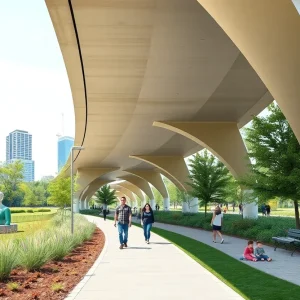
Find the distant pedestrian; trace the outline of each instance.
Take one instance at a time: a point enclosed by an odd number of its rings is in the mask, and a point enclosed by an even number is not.
[[[143,226],[144,232],[145,241],[148,245],[149,244],[151,228],[152,228],[152,224],[154,223],[154,214],[152,209],[149,203],[146,203],[143,209],[142,210],[141,225]]]
[[[243,205],[241,204],[239,204],[239,214],[243,214]]]
[[[121,205],[120,205],[116,208],[114,220],[114,225],[116,228],[116,223],[118,220],[118,231],[119,235],[120,247],[118,248],[122,249],[127,246],[128,238],[128,229],[131,225],[132,214],[131,207],[127,205],[126,204],[126,198],[123,196],[121,199]]]
[[[271,208],[269,204],[267,204],[266,207],[266,212],[267,216],[271,216],[270,215]]]
[[[221,245],[224,241],[224,240],[221,233],[222,226],[223,220],[223,215],[221,211],[220,207],[216,207],[216,208],[214,211],[213,216],[211,222],[211,224],[213,228],[213,242],[216,243],[216,235],[218,234],[221,239]]]
[[[266,216],[266,206],[264,203],[261,207],[263,217],[264,216]]]
[[[233,208],[233,212],[235,212],[235,203],[233,203],[232,208]]]

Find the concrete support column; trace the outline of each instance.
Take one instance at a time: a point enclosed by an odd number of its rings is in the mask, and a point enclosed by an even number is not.
[[[75,194],[73,197],[73,211],[74,213],[78,213],[80,208],[79,205],[80,204],[79,201],[80,201],[78,197],[75,197]]]
[[[163,205],[163,210],[165,211],[169,211],[170,209],[170,199],[168,198],[164,198]]]
[[[152,210],[156,210],[155,206],[156,204],[156,203],[155,199],[151,199],[150,202],[150,203]]]
[[[87,197],[84,201],[84,209],[89,209],[88,205],[89,201],[87,200],[89,200]]]
[[[199,203],[198,198],[193,198],[188,200],[184,202],[183,201],[182,208],[182,212],[185,213],[198,213],[198,207]]]
[[[247,203],[243,204],[243,218],[247,218],[256,219],[258,218],[258,207],[257,202],[250,202],[252,203]],[[244,197],[247,198],[249,194],[250,194],[254,191],[250,190],[244,190],[243,193]]]

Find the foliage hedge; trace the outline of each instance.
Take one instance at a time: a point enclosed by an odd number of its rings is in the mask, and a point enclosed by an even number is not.
[[[237,236],[247,239],[261,240],[266,243],[272,243],[272,237],[277,236],[285,236],[289,228],[295,228],[295,221],[293,218],[281,217],[260,217],[256,220],[250,219],[242,219],[241,215],[224,214],[224,220],[222,228],[222,232],[225,234]],[[190,214],[184,214],[181,212],[175,212],[155,211],[155,222],[177,225],[199,228],[206,230],[211,230],[212,228],[210,224],[212,216],[212,213],[208,213],[206,217],[205,217],[204,213]]]
[[[28,210],[22,209],[11,209],[11,214],[24,213],[28,212],[27,213],[43,212],[51,212],[51,209],[47,208],[42,208],[40,209],[26,209]]]

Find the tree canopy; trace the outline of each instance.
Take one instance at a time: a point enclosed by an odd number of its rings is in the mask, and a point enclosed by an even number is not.
[[[18,160],[9,164],[6,164],[0,167],[0,189],[4,194],[4,204],[11,206],[16,205],[14,206],[19,206],[23,196],[21,188],[21,184],[24,178],[23,174],[24,164]]]
[[[205,216],[207,211],[207,205],[210,203],[218,203],[225,202],[228,195],[228,186],[232,180],[232,176],[229,171],[224,165],[224,164],[206,150],[205,150],[200,153],[193,155],[193,158],[189,160],[190,176],[191,182],[186,183],[192,187],[190,194],[194,197],[198,197],[200,206],[205,206]]]
[[[298,202],[300,198],[300,146],[298,141],[284,115],[276,104],[274,103],[269,106],[269,115],[261,117],[255,117],[252,122],[252,125],[244,130],[246,143],[248,148],[248,154],[252,162],[250,174],[241,180],[241,183],[252,189],[261,202],[277,197],[287,200],[292,199],[294,203],[297,228],[300,228],[299,217]]]
[[[95,201],[103,205],[104,209],[105,209],[109,208],[107,207],[113,204],[117,201],[117,198],[115,194],[116,191],[115,190],[111,190],[110,185],[104,185],[95,193],[95,197],[96,197]]]

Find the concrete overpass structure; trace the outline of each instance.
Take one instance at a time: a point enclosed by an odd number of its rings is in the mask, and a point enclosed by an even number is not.
[[[87,206],[87,200],[101,185],[123,178],[152,197],[148,189],[150,183],[158,189],[165,200],[164,207],[169,205],[169,197],[160,175],[165,175],[182,190],[187,190],[188,171],[183,158],[205,147],[215,154],[230,170],[237,177],[247,172],[246,151],[239,129],[265,108],[275,98],[291,125],[296,135],[300,141],[300,122],[298,116],[300,109],[300,17],[291,0],[276,1],[272,0],[257,1],[247,0],[110,0],[46,0],[47,5],[67,69],[74,102],[76,126],[75,144],[84,146],[85,150],[78,153],[73,164],[78,175],[81,187],[77,194],[77,208]]]

